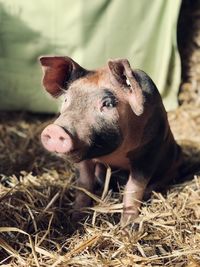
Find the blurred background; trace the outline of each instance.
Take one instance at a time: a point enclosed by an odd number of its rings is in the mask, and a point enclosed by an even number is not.
[[[41,112],[58,112],[58,103],[46,95],[41,85],[41,79],[42,73],[38,61],[39,55],[66,55],[71,57],[86,68],[93,69],[105,65],[109,58],[126,58],[130,61],[133,68],[140,68],[149,74],[153,79],[162,95],[166,109],[171,110],[177,107],[178,101],[177,95],[180,89],[184,94],[180,95],[179,102],[190,101],[191,96],[198,103],[199,91],[200,57],[199,53],[200,41],[199,32],[200,16],[199,1],[182,0],[150,0],[121,0],[75,0],[36,0],[32,1],[20,0],[0,0],[0,110],[7,110]]]

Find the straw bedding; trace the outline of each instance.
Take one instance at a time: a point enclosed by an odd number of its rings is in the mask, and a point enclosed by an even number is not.
[[[75,229],[70,222],[70,215],[75,189],[75,177],[73,166],[61,159],[45,151],[40,144],[39,135],[42,129],[51,118],[29,114],[17,113],[13,114],[1,113],[0,130],[0,217],[0,266],[184,266],[191,267],[200,266],[200,176],[194,175],[192,180],[173,186],[163,195],[157,191],[153,193],[151,199],[143,203],[140,216],[133,225],[126,228],[120,228],[119,219],[122,207],[122,192],[115,193],[105,188],[104,192],[102,197],[92,195],[94,202],[94,207],[88,211],[88,216],[82,227]],[[200,163],[200,109],[193,105],[184,105],[169,114],[169,120],[176,139],[181,145],[187,158]],[[108,170],[107,179],[111,176]]]

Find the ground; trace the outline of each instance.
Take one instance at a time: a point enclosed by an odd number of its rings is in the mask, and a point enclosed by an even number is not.
[[[0,214],[1,218],[0,225],[0,258],[1,264],[8,264],[8,266],[123,266],[200,266],[200,176],[194,175],[191,180],[174,186],[164,195],[158,192],[153,193],[152,198],[143,204],[140,215],[135,224],[130,227],[122,229],[118,222],[122,207],[121,200],[121,194],[108,191],[103,198],[94,196],[94,208],[87,211],[89,215],[82,228],[74,229],[70,222],[70,215],[74,192],[74,176],[73,167],[68,163],[45,151],[39,141],[40,132],[51,118],[49,117],[23,113],[15,113],[9,114],[2,111],[0,123],[0,176],[1,180],[0,189]],[[169,114],[169,121],[176,139],[182,147],[189,160],[200,163],[200,107],[185,104]]]

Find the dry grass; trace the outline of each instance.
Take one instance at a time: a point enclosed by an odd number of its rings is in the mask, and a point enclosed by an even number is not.
[[[23,114],[12,114],[12,117],[2,112],[0,127],[0,173],[1,177],[0,192],[0,262],[1,266],[148,266],[180,266],[195,267],[200,266],[200,176],[196,175],[191,181],[172,187],[165,196],[159,193],[153,193],[152,198],[143,204],[140,216],[134,224],[126,228],[121,228],[118,222],[122,206],[120,193],[114,193],[105,188],[102,197],[93,196],[94,200],[94,207],[88,211],[88,217],[82,228],[74,229],[70,222],[70,216],[74,192],[74,177],[73,168],[62,160],[44,151],[39,141],[39,134],[44,126],[46,118],[41,119],[36,116]],[[168,115],[175,137],[184,147],[185,154],[196,162],[200,160],[200,109],[193,106],[183,106]],[[109,179],[109,172],[106,178]]]

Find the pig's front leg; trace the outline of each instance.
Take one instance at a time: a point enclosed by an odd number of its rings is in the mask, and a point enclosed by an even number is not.
[[[76,167],[78,172],[78,176],[77,183],[76,182],[77,187],[83,188],[92,193],[93,193],[94,189],[95,181],[95,165],[92,161],[88,160],[76,164]],[[74,207],[73,205],[74,211],[72,215],[72,220],[78,220],[82,218],[83,218],[84,213],[80,210],[85,207],[91,206],[92,202],[92,200],[87,194],[82,191],[78,189],[76,189]]]
[[[141,202],[143,198],[146,187],[148,183],[149,179],[145,179],[142,175],[137,172],[132,171],[129,176],[129,178],[124,190],[123,201],[123,213],[121,219],[121,225],[124,226],[132,222],[138,217],[139,213],[139,209],[141,205]]]

